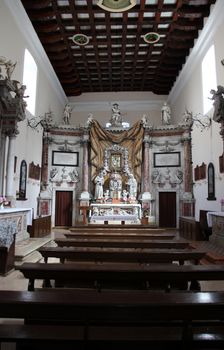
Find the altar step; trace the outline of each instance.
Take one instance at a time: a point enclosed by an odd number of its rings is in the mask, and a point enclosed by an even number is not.
[[[44,245],[48,243],[52,240],[51,236],[47,237],[41,238],[29,238],[25,240],[17,242],[16,241],[15,252],[15,268],[20,266],[22,263],[27,262],[39,262],[42,258],[41,254],[37,251],[37,249]]]

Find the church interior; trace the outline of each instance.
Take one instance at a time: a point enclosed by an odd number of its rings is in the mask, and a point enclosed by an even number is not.
[[[111,349],[118,345],[128,349],[159,349],[224,349],[223,313],[224,309],[224,47],[223,43],[224,23],[224,0],[1,0],[0,5],[1,32],[0,69],[0,350],[73,349],[89,349],[94,346]]]

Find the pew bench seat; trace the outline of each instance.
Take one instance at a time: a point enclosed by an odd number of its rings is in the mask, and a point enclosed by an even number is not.
[[[150,289],[157,285],[167,291],[177,286],[181,289],[186,289],[190,282],[190,290],[200,290],[200,285],[198,281],[220,280],[224,280],[224,265],[196,265],[158,264],[147,265],[129,264],[111,264],[107,263],[99,264],[87,264],[83,263],[67,264],[49,263],[51,264],[35,263],[24,263],[20,266],[20,270],[28,281],[28,291],[34,291],[35,287],[35,281],[38,279],[43,280],[45,288],[52,287],[51,280],[57,281],[56,286],[64,285],[69,283],[75,287],[84,287],[93,288],[100,290],[108,287],[115,289],[121,288],[138,289]]]
[[[90,238],[92,239],[86,238],[69,238],[68,235],[66,239],[60,238],[54,240],[56,244],[61,247],[71,246],[76,247],[95,247],[128,248],[138,248],[147,249],[145,248],[154,249],[184,249],[189,248],[190,244],[189,242],[181,240],[165,240],[137,239],[119,238],[115,239],[105,238]]]
[[[100,293],[93,291],[60,291],[56,293],[42,292],[30,292],[0,291],[0,318],[24,319],[25,323],[21,325],[12,324],[6,325],[0,324],[0,342],[6,342],[13,341],[22,345],[19,349],[28,349],[37,350],[40,345],[42,350],[50,349],[50,350],[63,348],[67,350],[74,349],[89,349],[97,345],[99,349],[114,349],[114,346],[121,346],[125,349],[138,349],[142,345],[141,349],[147,349],[151,346],[156,346],[156,349],[165,349],[167,345],[173,345],[172,349],[188,349],[197,348],[204,349],[223,348],[224,334],[223,330],[224,292],[174,293],[167,294],[161,291],[156,293],[135,291],[107,291]]]
[[[201,259],[205,256],[206,252],[195,249],[163,249],[125,248],[111,248],[107,247],[103,248],[97,247],[45,247],[38,248],[38,252],[44,257],[45,262],[47,262],[49,257],[59,258],[63,264],[66,260],[79,261],[105,262],[142,263],[171,263],[178,260],[180,265],[184,264],[185,261],[194,261],[195,264],[198,264]]]

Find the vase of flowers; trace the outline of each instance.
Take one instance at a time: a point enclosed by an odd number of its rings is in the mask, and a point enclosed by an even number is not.
[[[221,202],[221,211],[224,212],[224,199],[221,199],[220,204]]]
[[[7,201],[6,197],[2,196],[0,196],[0,210],[3,210],[4,209],[4,205],[8,204],[7,203]]]

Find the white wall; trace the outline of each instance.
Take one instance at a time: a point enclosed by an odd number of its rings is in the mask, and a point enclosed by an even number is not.
[[[0,21],[1,25],[0,36],[0,44],[1,50],[0,55],[17,63],[11,79],[22,82],[24,53],[26,48],[28,49],[35,60],[38,68],[37,99],[35,116],[42,116],[50,110],[52,110],[56,121],[60,120],[64,106],[67,101],[67,99],[60,85],[44,51],[24,10],[19,0],[0,0]],[[27,167],[33,161],[35,165],[39,164],[41,167],[42,139],[42,130],[36,132],[27,126],[27,119],[18,124],[19,128],[19,134],[16,139],[15,152],[15,156],[17,156],[17,167],[14,176],[14,194],[19,188],[19,180],[20,164],[23,159],[27,162]],[[36,216],[37,203],[37,199],[40,189],[40,181],[34,180],[27,178],[27,184],[26,201],[16,201],[16,207],[32,207]]]
[[[223,43],[224,27],[224,0],[218,0],[215,6],[213,6],[210,17],[207,19],[206,24],[189,57],[174,87],[169,96],[168,101],[170,102],[173,112],[173,119],[177,122],[183,118],[183,114],[186,108],[195,115],[199,113],[203,114],[202,78],[201,73],[201,63],[203,58],[210,46],[214,44],[215,48],[217,75],[217,84],[224,86],[224,68],[220,62],[224,57],[224,47]],[[197,165],[201,165],[203,161],[207,165],[211,162],[214,164],[216,181],[215,182],[216,201],[207,200],[208,190],[207,179],[195,182],[194,187],[194,194],[196,201],[196,219],[199,219],[199,209],[221,211],[220,199],[224,197],[224,174],[219,174],[219,157],[223,151],[223,142],[220,135],[220,124],[212,121],[210,128],[201,132],[199,128],[194,125],[192,133],[192,154],[193,168]],[[208,114],[212,119],[213,113],[213,108]]]

